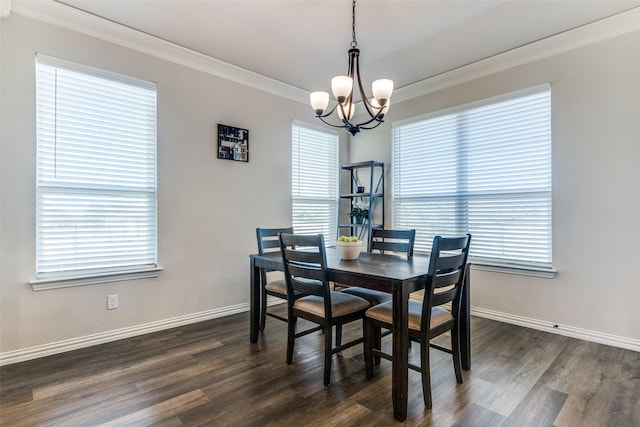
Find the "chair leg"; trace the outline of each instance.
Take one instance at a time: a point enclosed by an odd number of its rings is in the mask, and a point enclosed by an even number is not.
[[[267,299],[266,290],[263,285],[261,289],[261,300],[260,321],[260,331],[263,332],[265,328],[266,322],[266,316],[267,308],[266,310]]]
[[[451,336],[451,347],[453,355],[453,362],[456,380],[459,385],[463,383],[461,363],[461,358],[459,340],[459,328],[457,323],[450,332]]]
[[[287,355],[286,364],[292,364],[292,359],[294,346],[297,317],[293,316],[289,313],[288,329],[287,350]]]
[[[330,382],[331,367],[332,355],[332,327],[333,326],[329,325],[323,328],[325,335],[325,341],[324,364],[324,386],[329,386]]]
[[[342,337],[342,326],[343,325],[339,324],[337,325],[336,326],[336,335],[335,339],[336,343],[336,347],[338,347],[341,345]]]
[[[374,328],[372,322],[365,317],[363,320],[363,335],[365,339],[364,344],[365,377],[367,381],[373,379],[373,364],[374,366],[372,349],[374,344]]]
[[[427,409],[432,409],[432,399],[430,377],[430,362],[429,351],[430,353],[429,341],[425,336],[420,340],[421,356],[421,369],[422,383],[424,404]]]
[[[382,345],[381,343],[382,339],[382,328],[376,326],[373,330],[373,337],[375,345],[375,349],[376,348],[381,351]],[[379,367],[381,359],[379,356],[375,356],[373,359],[374,364]]]

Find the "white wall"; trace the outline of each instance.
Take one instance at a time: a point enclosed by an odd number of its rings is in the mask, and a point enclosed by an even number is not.
[[[246,310],[249,299],[248,254],[256,252],[255,226],[274,227],[290,225],[290,145],[292,120],[313,121],[312,111],[308,106],[203,73],[13,13],[10,18],[1,20],[1,193],[0,354],[136,326],[243,304]],[[36,156],[34,67],[37,52],[157,82],[158,116],[159,261],[164,271],[156,278],[34,292],[27,281],[34,279],[35,199],[35,162]],[[217,123],[246,128],[250,131],[250,163],[217,159]],[[106,310],[107,294],[119,294],[118,310]]]
[[[475,313],[550,330],[555,323],[570,334],[611,343],[619,339],[622,346],[640,349],[640,170],[640,32],[635,32],[453,86],[404,102],[393,104],[383,129],[359,135],[351,140],[350,161],[373,159],[391,164],[390,123],[551,81],[552,101],[553,223],[553,263],[558,272],[557,278],[549,279],[473,270],[471,287],[472,305]]]

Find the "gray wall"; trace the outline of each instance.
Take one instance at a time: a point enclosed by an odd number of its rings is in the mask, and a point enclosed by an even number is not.
[[[379,132],[359,135],[351,141],[351,161],[359,161],[371,158],[391,164],[390,128],[393,122],[541,84],[551,82],[552,111],[553,235],[553,263],[558,272],[554,279],[549,279],[473,270],[471,287],[472,307],[476,314],[549,330],[557,323],[563,333],[613,343],[619,336],[627,347],[640,349],[640,248],[637,243],[640,233],[640,31],[593,44],[450,87],[392,106],[383,129]]]
[[[254,227],[290,224],[290,121],[313,121],[309,106],[231,82],[163,60],[15,14],[0,23],[1,63],[0,68],[0,167],[0,355],[36,349],[38,354],[101,338],[115,338],[149,324],[157,325],[205,313],[246,309],[248,301],[248,254],[255,251]],[[472,277],[472,306],[477,314],[546,329],[557,323],[565,332],[607,341],[619,336],[624,345],[640,346],[640,250],[634,242],[640,235],[640,32],[635,32],[430,93],[407,101],[395,101],[384,127],[360,135],[341,147],[343,160],[380,160],[390,164],[390,122],[548,82],[552,84],[554,223],[554,263],[559,272],[555,280],[474,270]],[[37,52],[158,82],[159,258],[164,272],[157,278],[34,292],[27,282],[34,278],[35,202],[35,128],[34,57]],[[227,124],[250,129],[250,160],[248,164],[216,159],[216,123]],[[120,309],[106,311],[107,294],[119,294]]]
[[[313,117],[309,106],[260,91],[13,13],[10,18],[1,20],[1,230],[1,270],[0,353],[82,337],[244,304],[246,309],[249,298],[248,254],[256,252],[255,226],[276,227],[290,225],[290,148],[292,120],[311,121]],[[34,292],[27,281],[34,279],[35,199],[35,163],[36,155],[34,65],[37,52],[156,82],[158,97],[158,198],[159,260],[164,271],[156,278]],[[217,160],[217,123],[246,128],[250,131],[250,163]],[[107,311],[105,297],[110,294],[119,294],[119,309]]]

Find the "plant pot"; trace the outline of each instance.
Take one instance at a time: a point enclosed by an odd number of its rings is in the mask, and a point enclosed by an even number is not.
[[[361,251],[362,245],[362,241],[358,240],[360,241],[354,242],[346,242],[336,241],[336,248],[338,252],[339,257],[343,260],[354,260],[358,258]]]

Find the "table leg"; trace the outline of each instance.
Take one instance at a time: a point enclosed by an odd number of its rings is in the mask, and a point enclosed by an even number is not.
[[[392,378],[392,394],[394,418],[399,421],[404,421],[407,416],[408,394],[408,352],[410,344],[408,334],[408,294],[400,282],[393,285],[393,355]]]
[[[470,267],[468,263],[465,270],[465,276],[461,299],[460,316],[460,343],[461,361],[462,369],[466,370],[470,370],[471,365],[470,336],[471,334],[470,327]]]
[[[260,325],[260,307],[261,302],[260,300],[261,296],[260,287],[260,268],[256,267],[254,258],[250,256],[250,343],[257,343]]]

